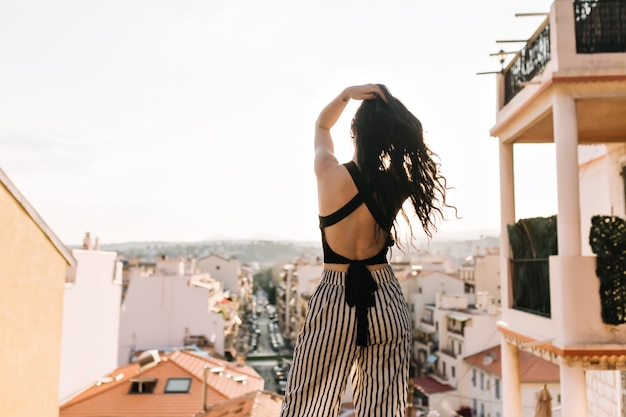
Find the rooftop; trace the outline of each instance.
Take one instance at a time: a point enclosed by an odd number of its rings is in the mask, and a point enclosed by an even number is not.
[[[147,364],[143,360],[119,368],[105,376],[78,395],[61,405],[60,416],[110,416],[188,417],[203,411],[204,406],[210,407],[263,389],[264,380],[251,366],[239,365],[216,358],[203,356],[187,351],[175,351],[164,355],[155,355],[156,359]],[[206,387],[204,382],[206,372]]]
[[[558,366],[531,353],[520,350],[519,356],[520,364],[520,381],[523,383],[548,383],[552,382],[557,383],[560,381],[560,371]],[[493,375],[502,376],[502,367],[500,349],[500,344],[491,348],[464,358],[467,363],[483,370]]]

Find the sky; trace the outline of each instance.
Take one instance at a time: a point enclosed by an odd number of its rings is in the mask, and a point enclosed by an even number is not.
[[[313,169],[313,127],[320,110],[348,85],[381,82],[422,121],[428,146],[438,155],[449,187],[448,201],[458,208],[458,218],[450,211],[439,225],[441,235],[500,229],[498,141],[488,134],[496,119],[496,75],[476,73],[500,70],[495,51],[518,51],[523,44],[501,44],[495,40],[526,39],[537,29],[544,17],[515,17],[516,13],[549,12],[551,0],[422,1],[418,0],[310,0],[154,0],[62,1],[27,0],[0,4],[0,167],[63,243],[78,244],[88,231],[104,244],[134,241],[198,241],[217,238],[318,240],[317,199]],[[556,214],[553,146],[527,145],[515,149],[515,165],[534,164],[537,169],[516,178],[518,218]],[[351,102],[332,131],[338,159],[344,163],[353,157],[348,125],[359,103]]]

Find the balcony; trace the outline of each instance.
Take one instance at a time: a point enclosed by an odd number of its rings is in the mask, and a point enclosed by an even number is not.
[[[457,356],[453,349],[449,348],[444,348],[440,350],[440,352],[452,358],[456,358]]]
[[[626,7],[622,0],[573,0],[573,18],[575,22],[576,54],[621,53],[626,52]],[[518,52],[504,71],[504,104],[508,103],[523,87],[527,83],[544,70],[551,59],[550,24],[547,18],[536,32],[532,35],[524,47]]]
[[[576,97],[577,131],[579,143],[622,143],[626,126],[626,100],[623,95],[626,90],[626,71],[624,66],[626,49],[626,7],[622,1],[613,0],[577,1],[571,2],[555,2],[548,17],[528,39],[524,47],[516,54],[498,77],[498,111],[496,124],[491,130],[491,135],[500,138],[502,143],[554,143],[554,113],[552,96],[556,91]]]
[[[547,19],[544,23],[523,48],[515,56],[504,72],[504,81],[505,85],[504,89],[505,95],[504,99],[506,105],[523,87],[524,83],[528,82],[544,70],[548,61],[550,61],[550,27],[549,22]]]

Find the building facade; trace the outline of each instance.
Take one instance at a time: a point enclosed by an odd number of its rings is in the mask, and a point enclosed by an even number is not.
[[[122,284],[122,263],[117,261],[115,252],[101,251],[90,243],[90,238],[81,249],[73,249],[72,254],[77,261],[75,277],[71,283],[66,284],[64,295],[60,383],[59,398],[61,402],[91,385],[99,378],[118,366],[118,346]]]
[[[181,346],[192,343],[212,349],[220,355],[230,354],[235,357],[234,346],[238,327],[241,323],[237,316],[238,308],[237,299],[229,299],[229,294],[222,291],[221,283],[204,273],[191,275],[183,274],[184,260],[178,261],[181,266],[172,265],[168,261],[169,269],[161,265],[161,261],[157,260],[155,271],[162,272],[147,276],[136,276],[131,279],[121,308],[120,319],[119,348],[118,363],[123,364],[128,363],[134,351],[167,347]]]
[[[597,259],[589,248],[589,240],[583,240],[591,226],[590,214],[624,217],[624,178],[626,126],[626,27],[623,23],[623,2],[608,0],[587,1],[555,0],[545,20],[498,76],[498,106],[495,125],[490,134],[498,138],[500,151],[502,318],[499,328],[502,335],[503,399],[507,417],[523,416],[519,364],[519,350],[529,351],[560,366],[562,416],[595,416],[588,399],[599,395],[588,379],[595,372],[613,372],[626,370],[626,327],[625,323],[607,323],[603,317],[604,300],[600,296],[600,280],[596,273]],[[513,259],[509,227],[519,221],[516,216],[514,148],[528,143],[548,143],[554,145],[557,189],[556,231],[547,237],[557,242],[555,252],[541,258]],[[591,183],[589,176],[581,179],[580,156],[588,144],[605,146],[610,159],[608,181]],[[622,400],[617,393],[611,401],[624,414]],[[536,168],[532,166],[516,167],[517,174]]]
[[[5,416],[27,417],[31,416],[52,417],[58,415],[58,404],[61,351],[64,287],[67,281],[71,281],[77,261],[2,170],[0,170],[0,259],[0,332],[2,339],[0,346],[0,390],[2,399],[0,403],[0,415]]]

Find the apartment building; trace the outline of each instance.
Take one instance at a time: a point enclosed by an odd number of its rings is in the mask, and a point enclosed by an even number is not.
[[[118,366],[118,346],[122,284],[122,263],[117,260],[117,253],[99,250],[98,242],[87,234],[81,249],[73,249],[72,254],[77,261],[74,278],[66,284],[64,294],[59,398],[61,402],[90,386],[103,375]]]
[[[284,265],[282,270],[279,274],[276,302],[277,318],[280,326],[283,339],[292,345],[296,342],[297,335],[304,321],[307,309],[307,302],[313,292],[321,277],[323,266],[322,262],[316,261],[313,263],[303,260],[298,261]]]
[[[459,268],[459,276],[465,283],[465,292],[472,293],[485,292],[492,296],[495,304],[500,305],[500,254],[499,247],[486,247],[483,252],[477,249],[475,254],[468,256]]]
[[[626,319],[618,306],[613,309],[613,320],[606,320],[605,309],[611,302],[624,303],[611,298],[626,293],[623,282],[612,280],[614,292],[608,294],[601,290],[608,278],[596,274],[596,267],[607,262],[624,271],[624,261],[602,261],[586,239],[592,229],[593,216],[606,216],[604,227],[616,227],[605,236],[609,240],[621,237],[616,226],[625,214],[624,168],[626,162],[626,45],[623,0],[555,0],[545,19],[520,50],[497,76],[497,101],[496,123],[490,134],[498,139],[500,152],[502,321],[498,324],[502,337],[502,395],[507,417],[523,416],[519,358],[521,349],[559,364],[562,416],[595,416],[624,415],[624,371],[626,367]],[[545,256],[514,260],[508,227],[520,222],[516,215],[515,174],[523,175],[535,166],[514,166],[516,148],[531,143],[545,143],[554,145],[556,173],[556,227],[549,238],[557,242],[555,251]],[[579,164],[589,145],[601,146],[607,155],[603,166],[596,165],[593,172]],[[600,381],[614,380],[614,386],[608,387]]]
[[[467,373],[467,365],[464,358],[499,344],[500,338],[497,328],[497,323],[500,317],[499,310],[495,305],[485,303],[477,309],[473,294],[451,294],[440,292],[436,294],[435,303],[423,305],[420,321],[414,332],[415,373],[416,377],[411,381],[415,395],[414,404],[442,413],[447,413],[451,410],[457,410],[465,403],[461,400],[468,394],[460,391],[460,382]]]
[[[212,278],[222,283],[223,289],[237,295],[241,300],[243,305],[251,302],[253,279],[253,274],[252,269],[241,264],[239,260],[231,258],[231,259],[213,253],[212,255],[198,259],[195,265],[198,270],[210,274]]]
[[[239,310],[238,300],[229,293],[222,290],[221,283],[206,273],[189,275],[185,273],[185,260],[179,259],[174,261],[163,258],[156,261],[155,274],[134,276],[130,281],[121,309],[120,318],[119,349],[118,363],[123,364],[128,363],[133,353],[140,350],[179,346],[194,343],[211,349],[218,354],[232,357],[236,357],[235,346],[236,337],[241,321],[237,315]]]

